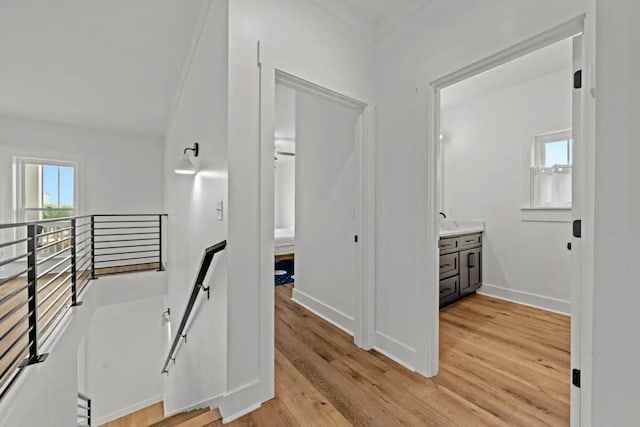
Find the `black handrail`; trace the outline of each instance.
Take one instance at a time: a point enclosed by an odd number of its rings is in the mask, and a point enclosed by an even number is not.
[[[162,373],[168,373],[169,366],[172,360],[175,361],[175,354],[179,343],[182,338],[186,338],[184,331],[186,327],[200,291],[202,290],[207,292],[207,296],[209,297],[210,288],[204,286],[204,281],[214,257],[218,253],[226,249],[227,241],[225,240],[205,249],[198,273],[190,296],[178,329],[176,332],[171,348],[163,366]]]
[[[151,214],[99,214],[76,216],[65,217],[40,220],[28,221],[17,223],[8,223],[0,224],[0,229],[14,228],[23,226],[34,225],[40,225],[44,224],[61,222],[70,221],[74,219],[84,219],[94,217],[140,217],[159,216],[167,217],[169,214],[161,214],[153,213]]]

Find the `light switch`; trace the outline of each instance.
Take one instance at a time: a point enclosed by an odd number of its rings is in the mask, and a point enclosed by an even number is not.
[[[219,201],[216,206],[217,218],[218,221],[223,221],[223,201]]]

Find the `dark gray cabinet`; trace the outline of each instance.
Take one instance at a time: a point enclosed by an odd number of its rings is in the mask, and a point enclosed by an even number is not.
[[[440,309],[467,295],[472,294],[480,288],[482,283],[482,233],[471,234],[453,237],[441,238],[439,243],[440,253]]]

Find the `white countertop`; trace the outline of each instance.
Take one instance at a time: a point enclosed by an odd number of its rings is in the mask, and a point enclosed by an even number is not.
[[[477,233],[484,231],[484,221],[451,220],[453,219],[439,219],[440,237],[448,237],[466,234]]]

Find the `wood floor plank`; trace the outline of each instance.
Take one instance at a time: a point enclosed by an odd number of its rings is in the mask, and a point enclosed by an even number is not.
[[[320,392],[314,388],[312,384],[298,371],[292,365],[277,349],[276,352],[276,363],[275,367],[276,383],[276,395],[284,404],[299,423],[304,426],[336,426],[338,427],[351,425],[332,404],[328,402]]]

